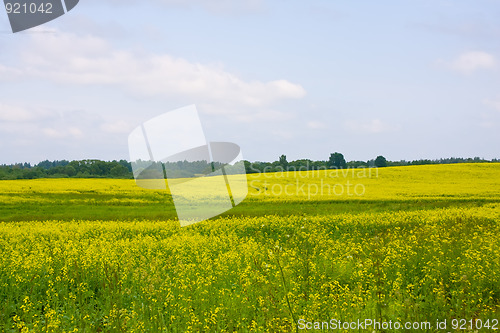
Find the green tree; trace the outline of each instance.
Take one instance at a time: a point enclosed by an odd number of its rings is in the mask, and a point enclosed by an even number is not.
[[[70,177],[74,177],[75,176],[77,172],[75,168],[71,165],[67,165],[62,169],[65,171],[62,171]]]
[[[348,162],[347,163],[347,167],[350,168],[358,168],[367,167],[368,165],[368,163],[363,161],[350,161]]]
[[[375,160],[375,166],[378,167],[386,167],[387,165],[387,161],[385,157],[381,156],[377,156],[377,158]]]
[[[279,158],[279,165],[284,169],[282,170],[287,170],[288,164],[289,164],[287,160],[286,155],[281,155]]]
[[[126,176],[129,172],[127,168],[124,166],[120,164],[118,164],[116,165],[110,169],[110,175],[114,177],[122,177]]]
[[[336,152],[332,154],[331,154],[329,159],[329,163],[328,167],[331,168],[335,168],[339,169],[346,168],[346,161],[343,155],[343,154]]]

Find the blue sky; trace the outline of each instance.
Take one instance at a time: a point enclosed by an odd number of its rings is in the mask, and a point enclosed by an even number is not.
[[[244,0],[240,1],[120,0],[81,0],[79,5],[61,18],[23,33],[11,34],[5,10],[0,13],[0,163],[37,162],[46,159],[78,159],[95,158],[107,160],[128,158],[127,136],[136,126],[162,113],[191,104],[197,104],[208,141],[232,141],[240,145],[246,160],[275,160],[283,153],[291,160],[302,158],[326,160],[331,152],[340,151],[349,160],[368,160],[381,154],[390,160],[450,157],[469,157],[500,158],[500,2],[491,0],[463,1],[286,1]]]

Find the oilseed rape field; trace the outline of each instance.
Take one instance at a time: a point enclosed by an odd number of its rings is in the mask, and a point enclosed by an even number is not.
[[[417,331],[434,332],[490,332],[500,329],[500,163],[396,167],[370,169],[303,171],[248,175],[249,195],[240,205],[211,220],[180,228],[169,192],[141,189],[131,180],[91,179],[55,179],[0,181],[0,332],[294,332],[298,331],[387,332]]]

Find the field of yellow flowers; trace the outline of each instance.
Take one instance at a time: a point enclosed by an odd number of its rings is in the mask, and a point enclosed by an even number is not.
[[[276,174],[248,175],[249,195],[242,204],[218,217],[183,228],[179,227],[169,193],[140,189],[130,180],[53,179],[0,182],[0,331],[9,332],[294,332],[304,323],[351,322],[368,319],[381,322],[430,322],[433,326],[422,331],[438,331],[434,323],[447,320],[447,331],[461,331],[450,324],[466,320],[466,331],[490,332],[500,324],[500,164],[463,164],[386,168],[376,170],[291,172]],[[399,330],[383,329],[386,333]]]

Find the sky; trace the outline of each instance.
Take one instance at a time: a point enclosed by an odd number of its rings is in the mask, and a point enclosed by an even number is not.
[[[33,29],[13,34],[5,11],[0,9],[0,164],[22,162],[36,163],[43,160],[129,159],[128,136],[137,126],[168,111],[195,104],[199,112],[207,140],[234,142],[240,146],[245,159],[253,161],[274,161],[284,153],[289,161],[298,159],[327,160],[331,152],[342,152],[347,160],[367,160],[383,154],[388,160],[458,157],[500,158],[500,2],[492,0],[339,1],[257,0],[81,0],[77,7],[62,17]]]

